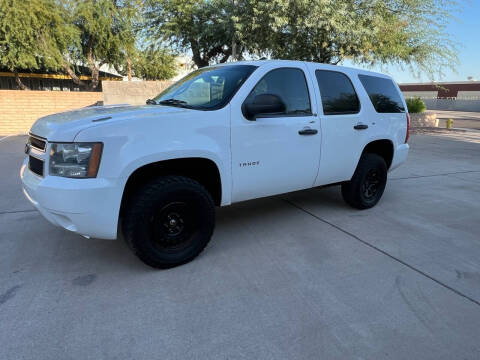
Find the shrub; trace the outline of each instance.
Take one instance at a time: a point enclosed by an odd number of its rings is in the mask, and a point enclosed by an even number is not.
[[[426,110],[426,106],[422,99],[418,98],[408,98],[406,101],[407,106],[409,114],[410,113],[421,113],[425,111]]]

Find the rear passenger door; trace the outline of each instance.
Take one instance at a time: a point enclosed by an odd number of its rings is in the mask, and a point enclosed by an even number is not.
[[[355,170],[362,151],[372,129],[372,124],[368,119],[367,110],[362,108],[357,89],[354,83],[359,79],[353,79],[344,72],[312,67],[313,75],[316,80],[316,90],[320,96],[321,101],[318,106],[318,110],[321,123],[322,135],[321,157],[319,169],[315,185],[320,185],[350,180]]]

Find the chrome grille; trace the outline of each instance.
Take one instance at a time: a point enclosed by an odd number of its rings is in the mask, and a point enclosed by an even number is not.
[[[46,140],[42,138],[36,136],[30,135],[27,142],[30,146],[41,151],[45,152],[46,148]]]

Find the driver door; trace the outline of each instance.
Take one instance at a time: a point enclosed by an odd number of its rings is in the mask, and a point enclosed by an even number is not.
[[[296,62],[290,67],[282,67],[266,65],[255,71],[232,101],[231,130],[232,180],[232,201],[239,201],[313,187],[319,164],[321,135],[318,117],[312,110],[317,108],[312,84],[303,65]],[[284,102],[286,109],[284,113],[258,115],[252,120],[248,120],[242,110],[242,105],[247,101],[252,101],[256,95],[275,94]]]

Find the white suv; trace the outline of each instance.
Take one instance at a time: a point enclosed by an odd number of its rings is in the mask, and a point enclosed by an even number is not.
[[[359,209],[370,208],[378,202],[386,185],[387,173],[405,161],[408,151],[409,120],[405,103],[395,82],[389,76],[350,68],[297,61],[272,61],[239,62],[202,68],[191,73],[142,106],[109,106],[91,107],[41,118],[32,126],[26,149],[27,156],[20,172],[25,195],[51,223],[88,237],[117,239],[117,229],[121,229],[129,246],[142,261],[154,267],[167,268],[188,262],[201,252],[211,238],[215,222],[215,206],[224,206],[236,202],[334,183],[341,184],[343,197],[348,204]]]

